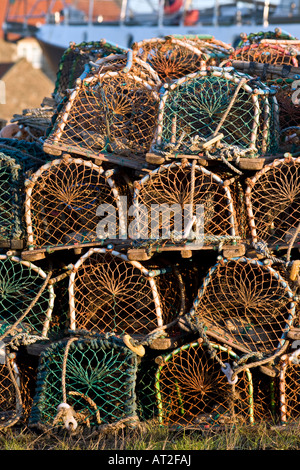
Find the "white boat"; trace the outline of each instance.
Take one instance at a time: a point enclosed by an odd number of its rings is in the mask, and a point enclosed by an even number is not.
[[[97,41],[103,39],[123,47],[130,47],[133,42],[154,37],[160,37],[172,34],[185,35],[210,35],[229,44],[236,45],[241,33],[248,34],[252,32],[273,30],[279,28],[300,39],[300,0],[275,0],[275,4],[268,0],[245,0],[241,2],[237,0],[210,0],[211,4],[205,0],[106,0],[106,6],[111,2],[117,3],[119,10],[119,18],[112,21],[105,21],[105,8],[102,15],[95,16],[95,8],[100,0],[89,0],[89,8],[85,12],[76,8],[76,0],[60,0],[63,5],[63,9],[59,11],[55,10],[56,0],[47,1],[48,8],[44,10],[43,23],[38,24],[38,17],[35,26],[31,21],[35,14],[34,10],[42,0],[36,2],[26,14],[21,17],[16,14],[12,16],[9,8],[3,25],[3,29],[6,35],[19,30],[20,35],[35,35],[56,71],[62,52],[67,49],[71,42],[77,44]],[[19,2],[23,0],[15,0],[13,4],[15,12]]]

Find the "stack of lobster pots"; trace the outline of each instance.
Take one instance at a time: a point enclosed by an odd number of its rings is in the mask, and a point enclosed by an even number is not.
[[[300,106],[298,96],[300,69],[300,40],[278,30],[243,35],[235,48],[211,36],[174,36],[146,39],[126,49],[104,41],[69,46],[62,57],[52,98],[46,98],[40,109],[19,116],[17,133],[6,138],[9,128],[3,130],[0,142],[0,183],[3,190],[0,205],[0,304],[0,429],[25,422],[40,429],[66,429],[73,432],[134,427],[151,419],[171,429],[220,430],[233,425],[252,425],[265,421],[270,427],[289,428],[299,425],[300,411],[299,363],[300,351],[299,297],[300,197]]]

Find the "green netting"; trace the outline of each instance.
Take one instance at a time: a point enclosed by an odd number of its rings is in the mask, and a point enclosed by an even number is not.
[[[23,206],[24,202],[24,185],[26,172],[28,172],[36,169],[50,158],[43,152],[41,145],[13,139],[0,139],[0,242],[2,246],[9,247],[14,240],[19,240],[23,239],[25,234]]]
[[[0,255],[0,306],[1,338],[8,335],[11,327],[15,326],[21,322],[28,326],[32,334],[47,335],[53,307],[54,295],[54,290],[52,286],[47,284],[47,275],[42,269],[29,262],[24,261],[14,256]]]
[[[22,181],[21,174],[21,167],[14,159],[7,155],[0,153],[0,192],[1,196],[0,203],[0,242],[9,241],[13,239],[19,239],[23,236],[22,217],[22,213],[21,209],[22,205],[22,198],[20,188],[20,182]]]
[[[68,330],[69,326],[69,301],[68,292],[69,274],[67,270],[63,270],[63,272],[59,271],[53,275],[53,277],[50,283],[54,280],[53,286],[55,294],[55,296],[51,318],[50,324],[49,325],[48,338],[58,339],[63,337]]]
[[[68,339],[50,345],[40,356],[35,396],[29,421],[29,425],[52,427],[57,421],[57,427],[62,426],[63,422],[57,419],[57,407],[63,402],[67,402],[75,412],[78,425],[92,428],[119,422],[126,419],[130,422],[136,420],[136,398],[135,391],[137,364],[137,357],[119,338],[111,336],[95,336],[85,336],[71,338],[68,346]]]
[[[153,419],[158,413],[156,402],[155,385],[155,374],[157,370],[157,365],[155,362],[155,358],[149,354],[142,358],[137,371],[136,391],[137,401],[137,410],[139,418],[142,421]]]
[[[260,82],[247,75],[236,72],[232,69],[211,67],[211,68],[195,73],[174,81],[170,86],[166,86],[161,89],[157,132],[153,143],[152,150],[165,152],[169,155],[184,154],[193,155],[203,151],[203,143],[220,134],[224,134],[218,146],[220,150],[226,148],[237,148],[237,156],[243,157],[245,151],[254,156],[261,155],[274,151],[275,143],[272,134],[277,123],[277,115],[278,111],[273,91]]]
[[[122,54],[128,50],[126,49],[108,42],[104,38],[103,40],[92,42],[83,42],[79,44],[72,43],[69,48],[65,50],[60,62],[57,74],[54,92],[54,96],[63,97],[67,89],[72,89],[75,85],[76,79],[80,77],[85,70],[85,66],[91,61],[94,61],[102,57],[106,57],[111,54],[116,53]]]
[[[53,159],[52,155],[49,155],[44,152],[42,143],[36,142],[29,142],[22,140],[15,139],[1,138],[0,141],[0,152],[10,156],[16,160],[22,167],[23,172],[32,171],[36,170],[43,164]]]
[[[281,41],[290,40],[294,40],[298,39],[290,34],[290,33],[283,31],[279,28],[275,28],[275,31],[264,31],[254,32],[249,34],[243,33],[240,34],[241,39],[235,48],[239,48],[247,45],[260,43],[262,41],[267,39],[276,40],[280,44]]]

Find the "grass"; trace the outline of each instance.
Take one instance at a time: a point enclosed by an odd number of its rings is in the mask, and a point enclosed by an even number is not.
[[[60,451],[64,450],[81,451],[93,451],[98,450],[113,451],[199,451],[210,450],[214,451],[235,450],[283,450],[288,451],[300,449],[300,428],[292,430],[268,429],[264,423],[253,427],[242,427],[230,428],[221,432],[207,432],[189,431],[172,432],[165,428],[161,428],[154,423],[147,423],[142,429],[128,430],[122,430],[105,435],[95,433],[89,436],[82,434],[69,435],[63,433],[57,434],[52,431],[46,432],[37,432],[24,426],[23,428],[8,428],[0,431],[0,450],[25,450],[44,451],[49,450]]]

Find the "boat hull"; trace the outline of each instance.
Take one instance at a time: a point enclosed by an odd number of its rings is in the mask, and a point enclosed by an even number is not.
[[[65,48],[69,47],[70,42],[78,43],[97,41],[104,39],[123,47],[130,47],[133,42],[139,41],[155,37],[161,37],[172,34],[184,35],[207,34],[211,35],[225,42],[233,45],[242,32],[247,34],[258,31],[267,31],[274,30],[277,26],[285,32],[286,28],[291,35],[300,37],[300,23],[295,23],[283,24],[280,22],[266,26],[254,24],[235,25],[225,26],[201,26],[203,25],[185,26],[178,25],[170,26],[153,26],[107,25],[100,24],[86,25],[66,25],[62,24],[52,25],[42,25],[36,34],[37,39],[48,44]]]

